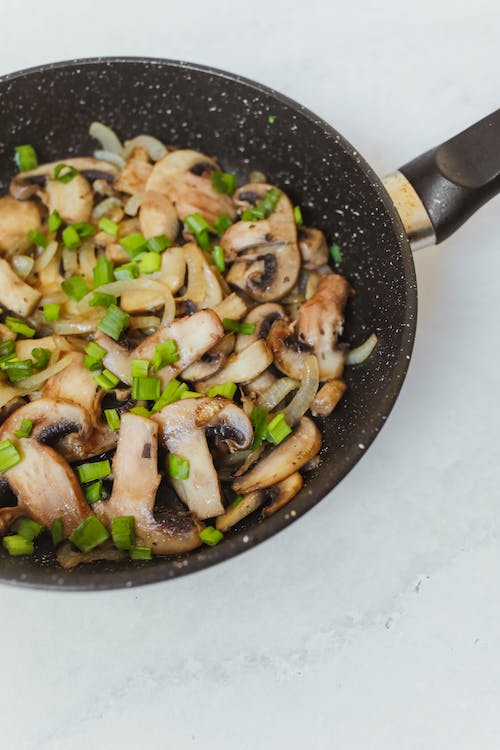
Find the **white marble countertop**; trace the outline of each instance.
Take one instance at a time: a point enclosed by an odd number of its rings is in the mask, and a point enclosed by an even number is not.
[[[102,594],[49,593],[0,586],[2,656],[0,669],[1,743],[19,750],[156,747],[255,750],[298,749],[498,750],[500,739],[500,632],[499,423],[498,282],[500,271],[497,198],[442,247],[423,250],[416,258],[420,304],[418,331],[411,369],[401,396],[385,429],[353,473],[323,502],[298,523],[252,551],[203,573],[151,587]],[[348,137],[382,174],[497,108],[500,6],[496,0],[425,0],[411,4],[388,0],[353,2],[280,0],[233,4],[225,0],[178,0],[107,3],[90,0],[83,4],[47,0],[43,3],[3,3],[0,32],[0,74],[52,60],[107,54],[153,55],[209,63],[268,83],[316,111]]]

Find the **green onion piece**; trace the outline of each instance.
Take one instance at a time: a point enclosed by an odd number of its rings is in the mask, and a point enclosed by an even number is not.
[[[98,324],[98,328],[116,341],[118,341],[123,331],[128,325],[130,320],[130,316],[115,304],[111,304],[108,308],[106,314]]]
[[[135,546],[130,548],[130,559],[134,561],[141,560],[152,560],[152,553],[151,548],[143,546]]]
[[[63,230],[62,235],[62,239],[65,246],[68,250],[76,250],[80,246],[81,242],[80,236],[76,230],[73,225],[69,225]]]
[[[98,227],[107,234],[113,237],[117,237],[119,229],[119,225],[117,223],[106,217],[103,217],[99,222]]]
[[[268,416],[267,411],[257,406],[254,406],[250,415],[250,420],[254,430],[253,442],[251,447],[251,451],[256,451],[260,446],[266,435],[266,424]]]
[[[295,224],[299,226],[303,224],[303,219],[301,210],[300,206],[295,206],[294,208],[294,212]]]
[[[100,460],[102,461],[90,462],[77,466],[77,470],[79,477],[81,483],[86,483],[107,477],[111,472],[110,460]]]
[[[209,546],[215,546],[222,540],[224,536],[222,532],[212,526],[206,526],[199,534],[200,540]]]
[[[96,288],[105,284],[110,283],[114,280],[114,271],[113,264],[107,259],[105,255],[99,257],[93,271],[94,288]]]
[[[148,409],[142,406],[136,406],[129,410],[129,414],[130,413],[146,418],[149,418],[151,413]]]
[[[46,303],[43,308],[44,316],[45,320],[49,322],[58,320],[60,313],[61,305],[57,303]]]
[[[225,262],[223,248],[219,245],[215,245],[212,251],[212,256],[214,264],[221,273],[223,273],[226,267]]]
[[[274,124],[275,120],[276,120],[276,116],[275,115],[269,114],[268,117],[268,123],[270,124]]]
[[[180,397],[181,400],[189,398],[198,398],[203,397],[204,394],[200,393],[201,392],[192,391],[186,390],[188,391],[183,391]]]
[[[64,184],[66,184],[73,180],[79,173],[79,171],[73,167],[70,166],[63,163],[61,163],[55,166],[54,173],[54,179]]]
[[[188,387],[186,383],[181,383],[177,380],[173,379],[168,384],[158,400],[154,404],[151,411],[155,413],[159,411],[167,405],[181,399],[183,393],[187,391]]]
[[[230,318],[223,318],[223,326],[226,331],[232,331],[238,333],[249,335],[253,334],[255,332],[256,324],[254,323],[241,323],[237,320]]]
[[[52,542],[54,547],[58,546],[62,541],[64,537],[62,518],[58,516],[53,522],[51,526],[51,530]]]
[[[26,419],[22,419],[19,429],[14,432],[14,435],[18,438],[28,438],[32,430],[33,424],[31,420]]]
[[[266,440],[276,445],[282,442],[292,432],[292,428],[288,424],[285,419],[284,413],[281,412],[274,416],[267,425],[266,432]]]
[[[85,351],[88,355],[96,359],[102,360],[107,353],[106,349],[93,341],[86,346]]]
[[[175,479],[184,480],[188,479],[190,471],[190,462],[181,456],[174,454],[168,454],[168,468],[170,476]]]
[[[333,243],[330,248],[330,253],[332,258],[335,263],[341,263],[342,261],[342,254],[340,248],[340,247],[337,243]]]
[[[29,518],[22,518],[19,522],[16,527],[16,532],[25,539],[29,541],[32,541],[41,534],[44,529],[43,525]]]
[[[198,212],[185,217],[184,221],[187,226],[194,234],[198,244],[203,250],[210,250],[210,242],[208,232],[212,229],[205,219]]]
[[[146,248],[147,242],[143,235],[140,233],[136,233],[120,239],[120,244],[123,249],[133,258],[141,252]]]
[[[86,501],[91,505],[100,500],[107,495],[103,490],[103,485],[102,480],[98,480],[85,488],[84,492]]]
[[[210,388],[208,392],[208,397],[214,397],[218,395],[229,399],[233,399],[237,389],[237,385],[232,382],[227,382],[227,383],[215,385]]]
[[[55,208],[50,214],[48,218],[48,228],[50,233],[56,233],[62,224],[62,219],[60,215]]]
[[[235,508],[236,507],[243,501],[244,497],[244,495],[237,495],[233,500],[231,503],[231,507]]]
[[[7,361],[2,365],[2,369],[6,372],[8,379],[12,382],[16,382],[31,376],[33,373],[33,363],[31,359],[23,360],[19,360],[15,358],[11,361]]]
[[[132,386],[132,398],[136,400],[155,400],[159,399],[161,391],[161,382],[159,378],[155,377],[133,377]]]
[[[71,225],[77,232],[80,238],[90,237],[95,235],[96,231],[94,227],[91,223],[87,222],[79,222]]]
[[[84,366],[90,371],[96,371],[101,369],[102,365],[102,360],[92,357],[88,355],[84,355]]]
[[[15,342],[13,339],[9,339],[0,343],[0,367],[3,362],[11,358],[15,351]]]
[[[114,275],[117,280],[131,280],[137,278],[139,275],[139,268],[136,262],[130,262],[130,263],[121,265],[117,267],[114,271]]]
[[[36,168],[38,164],[37,154],[32,146],[28,144],[24,145],[18,146],[15,149],[15,154],[14,158],[19,170],[22,172],[29,171]]]
[[[115,517],[112,521],[112,537],[115,547],[120,550],[130,550],[135,544],[135,520],[134,516],[124,516],[120,517]]]
[[[232,227],[232,222],[230,218],[227,214],[222,214],[214,221],[214,227],[217,233],[220,237],[231,225]]]
[[[147,248],[151,251],[157,253],[162,253],[166,249],[173,246],[175,242],[173,242],[166,237],[166,235],[159,235],[152,238],[147,241]]]
[[[76,301],[79,301],[90,292],[89,287],[83,276],[76,274],[64,280],[61,284],[63,290],[69,298]]]
[[[88,552],[101,544],[108,539],[110,535],[105,527],[96,516],[90,516],[78,525],[69,537],[70,541],[82,552]]]
[[[28,540],[19,534],[14,534],[16,535],[5,536],[2,541],[4,548],[8,551],[9,555],[14,556],[29,555],[34,553],[34,545],[33,541]]]
[[[148,252],[143,255],[139,264],[140,272],[143,274],[150,274],[158,271],[161,267],[161,256],[156,252]]]
[[[21,456],[12,442],[8,438],[0,443],[0,471],[2,472],[6,471],[16,465],[21,461]]]
[[[32,350],[31,354],[34,359],[33,366],[35,370],[40,371],[46,368],[49,362],[51,354],[50,350],[45,348],[40,347],[36,347]]]
[[[27,338],[31,338],[35,335],[36,331],[35,329],[29,326],[23,321],[17,318],[10,316],[6,316],[5,323],[9,329],[13,332],[24,336]]]
[[[219,193],[224,193],[230,195],[234,193],[237,187],[237,180],[235,175],[219,171],[214,171],[211,175],[211,184],[214,190]]]
[[[116,387],[119,382],[119,378],[107,369],[104,369],[102,373],[93,377],[94,380],[103,390],[108,391]]]
[[[93,297],[88,301],[89,306],[94,306],[106,308],[110,307],[112,305],[116,305],[117,301],[117,297],[106,293],[98,292],[94,292]]]
[[[176,362],[180,359],[180,354],[179,356],[176,340],[170,339],[157,345],[151,361],[151,365],[154,372],[157,372],[164,367],[172,364]]]
[[[33,243],[39,247],[46,249],[48,245],[48,241],[47,237],[37,230],[33,230],[28,232],[28,237]]]
[[[112,431],[117,431],[120,427],[120,416],[117,409],[112,408],[108,409],[104,409],[104,413],[107,423],[109,427]]]
[[[251,221],[264,219],[270,216],[276,208],[282,194],[280,190],[274,187],[268,189],[263,197],[259,200],[255,206],[244,211],[242,215],[242,220],[247,221]]]
[[[133,359],[131,363],[131,373],[132,377],[147,377],[148,373],[149,365],[149,361],[145,359]]]

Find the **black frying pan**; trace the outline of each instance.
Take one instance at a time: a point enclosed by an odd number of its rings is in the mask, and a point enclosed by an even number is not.
[[[261,542],[301,516],[328,493],[360,459],[386,421],[402,385],[408,367],[415,335],[417,294],[411,247],[443,240],[485,201],[500,191],[500,110],[457,137],[411,162],[386,183],[392,198],[372,169],[339,133],[305,108],[270,89],[237,76],[195,65],[159,60],[115,58],[76,61],[36,68],[0,78],[0,151],[1,157],[0,190],[4,192],[14,171],[12,155],[17,144],[32,143],[43,161],[92,152],[96,144],[86,135],[90,121],[99,120],[115,128],[123,138],[142,132],[153,134],[165,142],[193,148],[220,158],[224,168],[246,181],[252,168],[263,171],[272,183],[282,187],[303,210],[305,224],[319,227],[342,247],[343,255],[341,271],[348,276],[357,292],[348,312],[345,339],[356,344],[364,340],[369,332],[376,331],[380,342],[367,362],[346,372],[349,392],[330,418],[321,421],[324,443],[320,467],[309,476],[302,491],[288,506],[264,521],[251,517],[216,548],[203,548],[180,558],[156,558],[151,564],[91,564],[67,572],[58,567],[51,558],[11,558],[0,552],[0,578],[11,583],[67,589],[104,589],[156,582],[198,570],[230,557]],[[403,222],[392,201],[398,204]]]

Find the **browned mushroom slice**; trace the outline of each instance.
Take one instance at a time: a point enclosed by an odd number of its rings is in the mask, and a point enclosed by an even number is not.
[[[87,180],[83,175],[77,174],[73,179],[66,183],[51,179],[47,179],[45,188],[46,194],[42,199],[46,204],[50,212],[57,211],[63,220],[68,223],[83,222],[89,221],[92,213],[94,195],[91,186]]]
[[[128,553],[117,549],[109,539],[108,541],[85,553],[79,550],[74,548],[70,542],[65,542],[58,547],[56,554],[56,558],[59,565],[65,569],[71,569],[76,567],[81,564],[90,563],[96,561],[124,561],[128,559]]]
[[[214,433],[218,440],[224,443],[230,452],[247,449],[251,442],[253,433],[250,421],[243,411],[232,402],[221,398],[212,398],[186,399],[170,404],[152,417],[160,424],[160,438],[169,452],[187,459],[190,465],[188,478],[183,480],[172,478],[172,483],[179,497],[199,519],[205,519],[222,514],[224,510],[219,480],[207,443],[206,433],[210,431]]]
[[[28,232],[40,230],[41,218],[39,210],[35,203],[28,201],[18,201],[10,196],[0,197],[0,253],[9,257],[17,253],[26,251],[33,243],[28,236]]]
[[[206,379],[210,377],[220,370],[233,350],[236,337],[232,332],[224,336],[216,345],[198,360],[194,362],[180,374],[180,377],[186,381],[195,382]]]
[[[66,401],[41,398],[25,404],[14,412],[3,424],[0,430],[0,440],[14,437],[16,431],[20,429],[22,420],[28,420],[32,423],[31,438],[47,443],[52,443],[71,433],[77,433],[80,441],[87,442],[94,428],[90,415],[86,410],[74,403]]]
[[[239,501],[229,506],[222,515],[218,516],[216,520],[216,528],[220,531],[224,533],[259,508],[265,502],[265,491],[259,490],[244,495]]]
[[[36,194],[46,202],[47,196],[44,190],[48,180],[53,180],[55,168],[62,163],[77,170],[89,183],[99,178],[108,182],[114,180],[118,173],[117,167],[108,162],[90,157],[76,157],[67,159],[63,162],[54,162],[43,164],[30,171],[21,172],[14,177],[10,184],[10,192],[12,196],[20,200],[24,200]]]
[[[135,520],[135,526],[138,544],[151,547],[155,554],[173,554],[189,551],[200,545],[199,531],[203,528],[188,514],[180,514],[176,519],[173,515],[167,522],[154,519],[153,511],[160,478],[157,468],[158,434],[158,423],[137,415],[127,413],[122,416],[118,445],[113,462],[113,472],[114,480],[112,493],[109,500],[95,504],[94,509],[99,518],[110,528],[114,517],[133,516]]]
[[[41,296],[39,292],[20,279],[5,259],[0,258],[0,304],[4,307],[22,317],[26,317],[30,314],[38,302]]]
[[[237,293],[233,292],[226,297],[219,303],[213,309],[222,321],[225,318],[231,318],[234,320],[240,320],[244,316],[248,309],[248,305],[244,301]]]
[[[315,270],[328,263],[328,248],[324,234],[318,229],[301,226],[298,231],[298,240],[299,248],[302,258],[303,267],[307,270]]]
[[[175,206],[179,216],[183,221],[187,215],[199,212],[208,222],[212,223],[222,214],[226,214],[231,218],[235,218],[235,211],[231,198],[225,194],[217,193],[211,185],[211,173],[220,168],[214,160],[196,151],[179,149],[166,155],[156,163],[146,184],[146,190],[159,192],[167,196]]]
[[[158,192],[150,191],[145,193],[140,209],[139,217],[141,232],[146,239],[161,235],[166,235],[169,240],[173,241],[176,239],[179,229],[179,220],[174,206],[170,200],[164,195]]]
[[[345,304],[353,292],[349,283],[343,276],[336,274],[330,274],[323,277],[319,282],[316,293],[306,302],[301,307],[298,324],[298,338],[300,343],[312,349],[318,359],[320,380],[337,378],[341,376],[345,358],[343,353],[336,348],[337,340],[343,329]]]
[[[201,249],[194,243],[187,243],[182,248],[186,262],[187,272],[187,288],[184,296],[200,308],[208,307],[213,308],[223,300],[223,292],[218,278],[213,267],[209,265]]]
[[[234,351],[238,352],[244,349],[258,339],[266,339],[272,325],[275,320],[286,317],[284,309],[280,304],[274,303],[268,303],[259,305],[249,312],[243,320],[243,324],[255,324],[255,331],[251,334],[238,334]]]
[[[230,356],[223,367],[211,377],[195,384],[198,391],[206,393],[212,386],[229,382],[236,383],[246,383],[253,380],[265,370],[271,363],[273,359],[273,354],[264,340],[259,339],[241,351]]]
[[[152,172],[153,167],[147,159],[141,158],[141,150],[137,149],[127,161],[124,168],[120,172],[115,180],[114,185],[115,190],[132,195],[146,189],[146,186]]]
[[[303,466],[317,453],[321,445],[321,434],[313,422],[308,417],[302,417],[297,427],[293,430],[292,434],[281,443],[268,451],[263,456],[246,474],[234,480],[232,486],[235,492],[243,494],[256,490],[264,489],[280,482],[299,470]]]
[[[272,374],[269,370],[266,370],[243,387],[246,394],[254,399],[270,388],[277,380],[276,376]]]
[[[25,514],[24,509],[17,506],[12,507],[0,507],[0,537],[6,534],[10,527],[14,522]]]
[[[326,382],[317,393],[310,405],[311,413],[315,416],[320,416],[325,417],[331,414],[347,389],[346,383],[341,379],[333,379]]]
[[[24,439],[19,442],[19,449],[23,460],[3,474],[17,498],[19,507],[24,510],[25,515],[30,516],[48,529],[58,517],[62,519],[64,537],[69,536],[76,526],[92,514],[83,494],[80,484],[67,462],[52,448],[33,439]]]
[[[283,507],[295,497],[302,488],[303,484],[303,478],[299,472],[295,472],[285,479],[267,490],[267,498],[272,502],[262,509],[262,516],[265,517],[272,515]]]
[[[294,337],[292,327],[285,319],[277,319],[272,325],[267,338],[267,342],[274,356],[274,363],[279,370],[290,377],[301,381],[304,358],[311,352],[301,350]]]

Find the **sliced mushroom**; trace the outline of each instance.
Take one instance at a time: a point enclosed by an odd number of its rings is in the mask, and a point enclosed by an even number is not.
[[[30,437],[45,443],[53,443],[70,433],[77,433],[80,441],[88,441],[94,428],[90,414],[80,406],[68,401],[41,398],[27,403],[15,411],[2,425],[0,431],[0,441],[8,438],[13,439],[16,431],[20,429],[22,420],[28,420],[32,422]]]
[[[248,305],[244,301],[237,293],[232,292],[219,303],[213,309],[222,321],[225,318],[231,318],[234,320],[239,320],[244,316],[248,309]]]
[[[272,502],[262,509],[262,517],[267,517],[278,511],[294,498],[302,488],[303,484],[303,478],[299,472],[295,472],[285,479],[267,490],[267,496]]]
[[[328,248],[325,237],[322,231],[314,228],[309,228],[301,226],[298,231],[298,240],[299,248],[302,258],[303,268],[307,270],[315,270],[328,263]]]
[[[340,400],[347,389],[346,383],[341,379],[333,379],[326,382],[320,389],[311,403],[310,407],[312,415],[325,417],[330,415]]]
[[[319,282],[316,293],[302,305],[298,323],[298,339],[300,344],[311,348],[318,359],[320,371],[320,380],[333,379],[341,377],[345,358],[344,353],[336,348],[338,338],[343,330],[345,305],[353,291],[348,281],[343,276],[336,274],[330,274],[323,277]]]
[[[128,553],[117,549],[110,539],[94,549],[84,553],[79,550],[74,548],[70,542],[65,542],[58,547],[56,554],[56,558],[59,565],[65,569],[72,569],[81,564],[91,563],[97,561],[124,561],[128,559]]]
[[[235,479],[232,485],[234,492],[244,494],[256,490],[267,488],[280,482],[299,470],[317,453],[321,445],[321,434],[313,421],[306,417],[302,417],[296,428],[284,441],[267,452],[263,456],[246,474]]]
[[[274,363],[279,370],[290,377],[296,380],[301,380],[303,369],[303,364],[305,356],[310,353],[307,349],[305,350],[301,349],[297,343],[293,334],[292,326],[283,319],[278,319],[272,325],[266,341],[273,353]]]
[[[14,177],[10,185],[10,193],[16,198],[23,199],[30,196],[35,192],[40,193],[39,188],[45,186],[47,179],[52,179],[54,175],[54,171],[57,166],[62,163],[77,170],[82,175],[91,182],[97,179],[102,179],[110,182],[114,180],[118,173],[117,168],[109,162],[91,157],[76,157],[64,160],[64,162],[59,161],[42,164],[30,171],[21,172]]]
[[[9,257],[20,252],[26,251],[33,243],[27,233],[39,230],[41,226],[41,218],[39,209],[35,203],[28,201],[19,201],[9,196],[0,197],[0,253]]]
[[[202,251],[196,244],[191,242],[186,244],[182,248],[186,262],[187,272],[187,288],[184,296],[199,308],[209,307],[212,308],[221,302],[223,298],[223,292],[217,276],[214,270],[208,263]]]
[[[210,177],[212,172],[219,169],[217,162],[196,151],[179,149],[168,154],[156,163],[146,184],[146,190],[159,192],[167,196],[174,205],[180,218],[184,220],[187,215],[198,212],[211,224],[222,214],[227,214],[232,220],[235,216],[235,211],[231,198],[227,195],[216,192],[212,186]]]
[[[4,307],[22,317],[28,316],[33,310],[39,301],[41,296],[39,292],[19,278],[5,259],[0,258],[0,304]]]
[[[0,537],[6,534],[10,527],[15,521],[23,516],[25,512],[24,509],[17,506],[12,507],[0,507]]]
[[[265,502],[265,493],[261,489],[244,495],[242,499],[236,504],[231,504],[222,515],[218,516],[216,520],[216,528],[221,532],[226,533],[232,527],[259,508]]]
[[[91,186],[87,180],[83,175],[77,174],[73,179],[66,183],[61,182],[57,180],[47,179],[46,186],[46,195],[41,198],[47,206],[50,212],[57,211],[63,220],[68,223],[81,222],[86,222],[90,220],[92,212],[94,195]]]
[[[172,483],[179,497],[199,519],[205,519],[222,514],[224,509],[219,481],[207,443],[206,434],[209,430],[214,432],[219,441],[223,442],[230,451],[243,450],[249,447],[253,434],[249,419],[240,408],[230,401],[218,397],[214,398],[185,399],[170,404],[152,417],[160,426],[160,438],[169,452],[189,460],[190,465],[188,478],[183,480],[172,478]]]
[[[261,490],[256,490],[245,494],[239,502],[230,505],[223,514],[216,519],[216,528],[224,533],[263,505],[267,500],[271,503],[262,509],[263,518],[271,515],[288,503],[299,492],[303,485],[303,480],[300,472],[296,472],[274,486]]]
[[[143,235],[146,239],[161,235],[166,235],[169,240],[173,241],[176,239],[179,229],[179,222],[176,210],[172,203],[166,196],[158,192],[150,191],[145,193],[141,205],[139,213],[140,228]]]
[[[266,370],[244,386],[245,393],[254,399],[270,388],[277,379],[269,370]]]
[[[234,348],[235,336],[232,332],[224,336],[216,345],[198,360],[194,362],[180,374],[180,377],[186,381],[195,382],[209,378],[221,369]]]
[[[229,382],[238,383],[245,383],[254,379],[270,365],[273,359],[272,353],[264,340],[257,340],[245,349],[230,356],[224,366],[214,375],[210,378],[199,382],[196,385],[197,390],[206,393],[212,386]]]
[[[162,252],[162,257],[161,270],[152,275],[153,279],[157,278],[166,283],[174,295],[183,286],[186,272],[186,262],[182,247],[174,246]]]
[[[190,514],[179,514],[170,518],[168,522],[156,520],[153,513],[160,476],[157,469],[158,437],[158,423],[134,414],[127,413],[122,416],[118,444],[113,463],[114,482],[111,497],[106,501],[97,503],[93,506],[97,516],[110,528],[114,517],[133,516],[135,520],[135,526],[138,544],[150,546],[155,554],[175,554],[192,550],[201,544],[199,533],[202,527]]]
[[[68,342],[65,337],[58,335],[53,335],[35,339],[20,339],[16,341],[16,356],[21,360],[26,359],[32,356],[33,349],[37,347],[47,349],[51,352],[58,350],[63,352],[72,350],[72,346]]]
[[[132,195],[146,189],[147,182],[151,175],[153,167],[150,163],[134,153],[127,161],[124,167],[120,172],[114,182],[113,187],[118,191]]]
[[[254,324],[256,328],[252,334],[238,334],[234,351],[238,352],[244,349],[256,340],[262,339],[266,339],[272,325],[275,320],[286,317],[284,309],[280,304],[274,303],[268,303],[257,306],[251,310],[243,320],[243,323]]]

